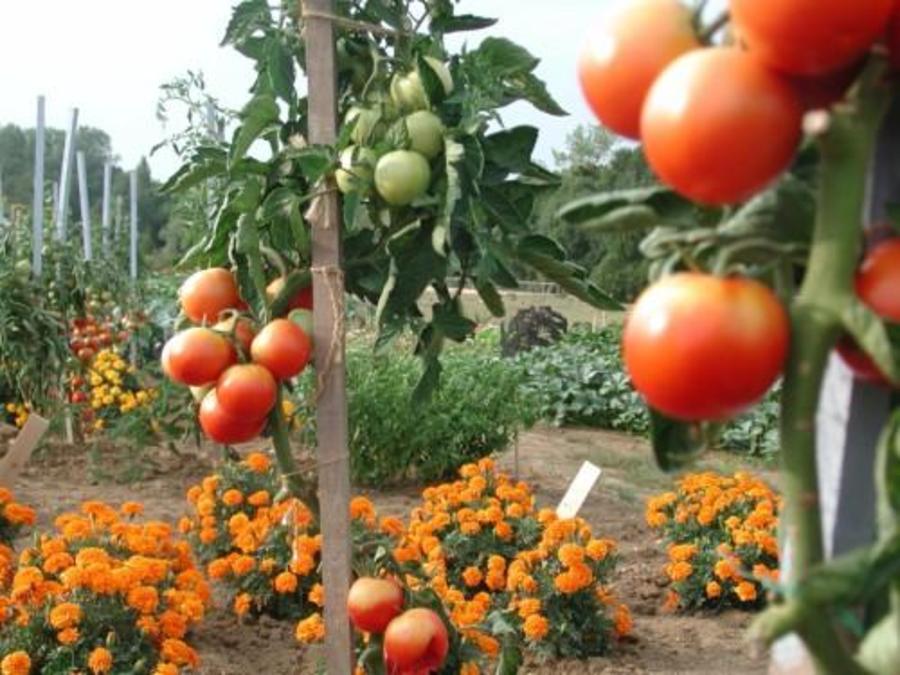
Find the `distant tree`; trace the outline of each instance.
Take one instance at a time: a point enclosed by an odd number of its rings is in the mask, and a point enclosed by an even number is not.
[[[591,270],[592,278],[606,291],[621,301],[630,302],[647,283],[647,264],[639,252],[638,247],[643,233],[603,233],[587,232],[558,220],[555,215],[561,207],[579,197],[598,192],[654,185],[656,181],[645,160],[639,147],[621,141],[609,131],[599,126],[578,126],[567,138],[565,149],[553,153],[562,179],[558,190],[545,198],[536,213],[537,225],[540,230],[553,236],[564,246],[578,263]]]

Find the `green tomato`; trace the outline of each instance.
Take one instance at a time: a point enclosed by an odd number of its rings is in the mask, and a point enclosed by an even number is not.
[[[367,145],[374,136],[380,136],[384,131],[384,126],[381,113],[376,109],[357,107],[353,107],[348,112],[345,118],[345,124],[355,124],[351,133],[351,138],[354,143],[358,145]]]
[[[387,203],[393,206],[403,206],[408,205],[426,193],[431,181],[431,169],[425,157],[417,152],[405,150],[398,150],[383,155],[377,164],[374,177],[376,190]]]
[[[344,194],[364,191],[372,183],[374,168],[377,162],[377,155],[369,148],[357,146],[349,146],[340,153],[340,168],[336,171],[335,176],[339,190]]]
[[[299,326],[312,340],[313,332],[313,313],[307,309],[295,309],[290,312],[288,316],[289,320]]]
[[[428,159],[434,159],[444,150],[444,128],[440,119],[432,111],[416,111],[405,118],[405,123],[410,139],[410,148],[423,155]]]
[[[400,109],[410,111],[427,109],[430,104],[419,73],[416,69],[404,75],[396,74],[392,80],[390,89],[393,101]],[[446,94],[450,95],[454,86],[451,73],[444,63],[432,57],[426,56],[425,60],[432,68],[438,76],[442,83]]]
[[[31,263],[27,260],[23,259],[16,262],[14,268],[17,277],[23,280],[27,280],[31,275]]]

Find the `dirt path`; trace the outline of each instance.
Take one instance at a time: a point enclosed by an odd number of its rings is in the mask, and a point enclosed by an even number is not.
[[[615,579],[620,597],[630,605],[635,616],[635,638],[619,647],[610,657],[588,662],[529,664],[522,675],[614,674],[627,673],[727,673],[737,675],[766,672],[766,659],[750,659],[741,638],[750,616],[736,612],[707,616],[684,617],[658,613],[665,590],[661,570],[665,557],[643,522],[643,500],[647,495],[666,487],[670,481],[653,467],[648,446],[640,440],[618,434],[588,430],[539,429],[521,436],[517,461],[520,477],[532,485],[542,506],[557,503],[582,462],[589,459],[605,470],[600,482],[581,510],[598,534],[618,540],[621,559]],[[216,460],[202,453],[177,456],[167,452],[140,461],[119,455],[92,456],[73,449],[53,448],[32,463],[14,487],[17,497],[39,510],[39,527],[47,527],[58,513],[76,507],[83,500],[98,499],[117,504],[130,499],[144,503],[148,516],[173,522],[185,512],[185,489],[211,471]],[[203,675],[243,675],[256,672],[278,675],[319,671],[315,652],[304,653],[293,640],[293,626],[265,619],[241,625],[225,608],[216,607],[192,638],[203,660]],[[418,490],[407,489],[371,495],[382,510],[403,515],[416,503]],[[713,456],[704,465],[722,471],[733,471],[739,464],[733,456]],[[97,480],[97,474],[136,475],[139,468],[142,480],[128,484]],[[512,450],[499,460],[504,469],[513,473],[517,462]]]

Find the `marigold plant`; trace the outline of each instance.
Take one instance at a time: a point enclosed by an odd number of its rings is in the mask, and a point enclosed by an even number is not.
[[[781,499],[763,480],[749,473],[741,472],[728,476],[707,472],[686,475],[677,482],[675,491],[663,493],[647,500],[646,521],[650,527],[660,531],[667,544],[668,562],[664,570],[672,585],[666,600],[666,609],[720,608],[730,606],[751,609],[763,606],[766,596],[766,587],[778,582],[778,544],[776,535]]]
[[[0,414],[0,420],[11,424],[20,429],[25,425],[32,410],[31,403],[10,402],[2,405],[2,414]]]
[[[198,655],[185,641],[189,629],[203,618],[210,601],[210,591],[202,573],[195,568],[187,542],[173,535],[173,527],[163,522],[137,520],[144,508],[138,503],[126,503],[118,510],[100,502],[85,502],[78,513],[66,513],[56,518],[53,531],[36,536],[35,545],[21,551],[10,587],[0,602],[0,673],[112,673],[135,672],[169,675],[199,665]]]
[[[615,565],[615,544],[610,540],[594,538],[591,529],[583,519],[559,520],[551,509],[536,510],[534,497],[527,485],[498,472],[490,459],[460,469],[460,480],[425,489],[423,506],[413,510],[410,525],[394,556],[399,562],[419,562],[425,582],[443,600],[453,625],[488,656],[498,655],[502,630],[512,627],[529,650],[548,655],[580,658],[606,652],[612,635],[624,636],[631,630],[628,608],[618,603],[606,583]]]

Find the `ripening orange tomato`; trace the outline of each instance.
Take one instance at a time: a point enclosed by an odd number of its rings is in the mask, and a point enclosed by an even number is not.
[[[232,345],[221,335],[208,328],[193,327],[176,334],[164,346],[161,358],[163,372],[173,381],[190,386],[202,386],[216,381],[223,371],[236,361],[236,354]]]
[[[894,0],[729,0],[730,15],[735,34],[754,56],[770,67],[794,75],[821,75],[848,66],[861,57],[883,33],[894,5]]]
[[[237,283],[233,274],[229,270],[222,268],[211,268],[193,273],[182,285],[179,291],[179,297],[184,314],[192,321],[196,323],[214,323],[218,321],[220,313],[226,310],[240,308],[243,304],[239,294]]]
[[[637,0],[619,3],[592,27],[578,63],[578,76],[583,93],[590,107],[600,122],[622,136],[639,139],[641,111],[647,93],[654,81],[669,64],[684,53],[701,46],[694,29],[692,10],[677,0]]]
[[[258,420],[268,415],[275,405],[277,396],[277,382],[270,372],[264,367],[254,364],[237,364],[226,369],[217,380],[216,389],[218,402],[225,412],[234,416]]]
[[[306,366],[310,359],[312,346],[309,336],[297,325],[286,319],[275,319],[265,326],[254,339],[251,348],[251,355],[254,362],[267,368],[278,379],[289,379],[299,374]]]
[[[218,400],[215,387],[207,393],[200,406],[198,414],[198,420],[200,425],[207,437],[218,443],[229,445],[247,442],[259,436],[262,432],[266,423],[266,418],[257,419],[229,414],[222,407]]]
[[[691,52],[679,58],[664,71],[651,88],[643,108],[641,129],[647,161],[662,181],[688,198],[704,204],[723,205],[744,201],[767,186],[789,166],[801,139],[803,110],[796,96],[784,80],[762,66],[745,52],[731,48],[710,48]]]
[[[306,309],[311,310],[313,307],[313,291],[311,284],[298,290],[288,303],[286,313],[296,309]],[[280,293],[285,285],[285,277],[278,277],[268,284],[266,291],[267,300],[270,304]]]
[[[425,608],[415,608],[407,611],[390,622],[384,634],[384,659],[387,672],[391,675],[421,675],[438,671],[446,659],[449,649],[449,637],[447,629],[441,618],[432,610]]]
[[[404,592],[397,582],[387,579],[364,577],[356,580],[350,589],[348,597],[348,610],[351,622],[357,630],[369,633],[378,634],[383,633],[391,621],[403,611],[404,599]]]

